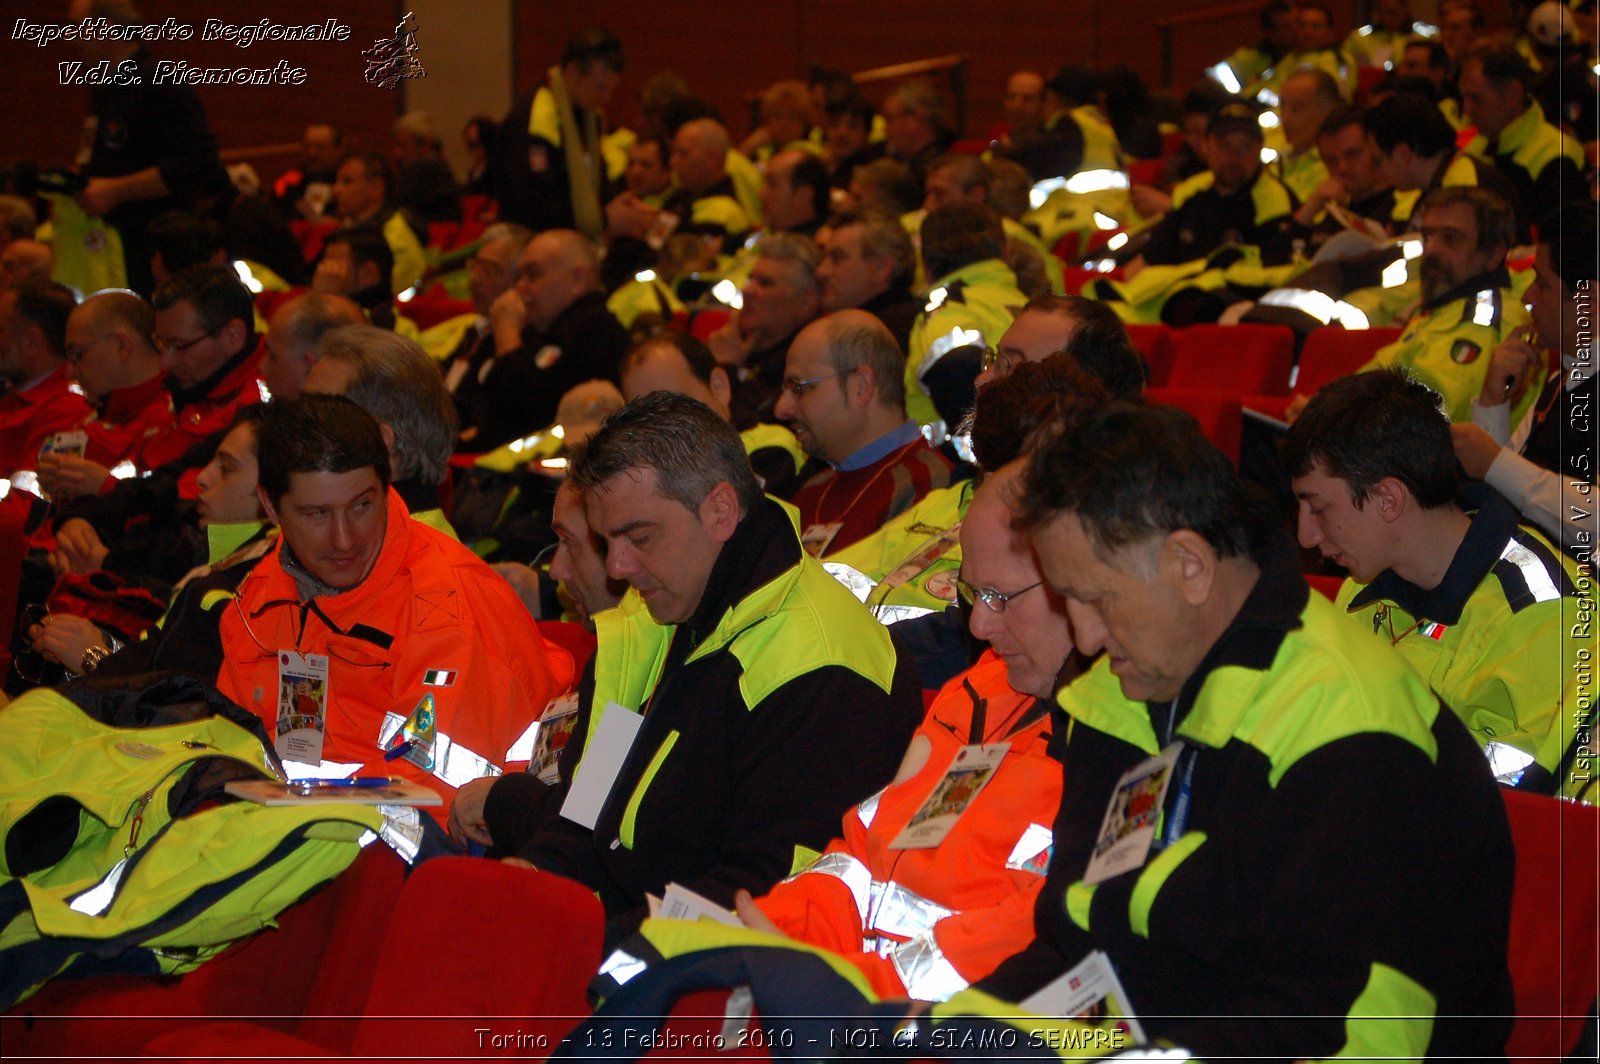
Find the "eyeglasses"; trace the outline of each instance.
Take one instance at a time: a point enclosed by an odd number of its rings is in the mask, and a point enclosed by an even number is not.
[[[187,341],[178,341],[162,338],[155,338],[155,345],[159,351],[167,351],[184,352],[204,341],[213,337],[224,327],[219,326],[204,333],[200,336]]]
[[[982,355],[981,366],[982,370],[998,377],[1008,373],[1023,360],[1018,354],[1003,352],[993,347],[986,347]]]
[[[1042,585],[1042,580],[1011,593],[1003,593],[991,587],[982,587],[971,585],[959,577],[956,582],[961,599],[970,607],[976,602],[980,602],[991,611],[997,614],[1003,614],[1009,602],[1027,592]]]
[[[802,379],[787,377],[782,382],[782,391],[790,394],[797,399],[801,397],[818,383],[825,380],[849,375],[853,370],[843,373],[830,373]]]
[[[479,270],[494,273],[505,273],[514,268],[514,264],[501,263],[484,257],[480,255],[475,255],[467,260],[467,266],[469,270]]]

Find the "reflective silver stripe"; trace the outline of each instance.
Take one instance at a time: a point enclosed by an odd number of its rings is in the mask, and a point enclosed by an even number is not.
[[[944,302],[948,294],[948,289],[942,285],[931,290],[928,294],[927,302],[925,304],[924,311],[930,313],[938,309]]]
[[[881,604],[871,609],[873,614],[879,622],[885,626],[938,612],[930,608],[907,605]]]
[[[233,268],[240,282],[253,294],[260,294],[264,289],[262,282],[256,277],[245,260],[240,259],[233,262]]]
[[[1475,303],[1472,313],[1472,319],[1475,324],[1484,327],[1493,327],[1498,316],[1498,310],[1495,290],[1490,289],[1478,292],[1475,297]]]
[[[128,863],[128,859],[124,858],[117,863],[100,882],[75,897],[70,904],[71,909],[82,914],[97,917],[103,916],[114,900],[117,887]]]
[[[871,925],[867,930],[881,932],[903,938],[929,933],[937,922],[953,914],[953,911],[923,897],[893,881],[872,884]]]
[[[1561,598],[1560,592],[1550,577],[1544,566],[1533,553],[1513,538],[1508,542],[1501,555],[1501,559],[1510,562],[1518,568],[1536,602],[1552,601]]]
[[[800,875],[815,873],[833,876],[841,881],[849,888],[857,906],[859,919],[865,924],[868,916],[873,886],[870,871],[864,864],[849,854],[833,852],[824,854],[809,866],[787,880],[792,881]]]
[[[646,962],[620,949],[615,951],[604,961],[597,974],[607,976],[614,980],[619,986],[625,984],[638,975],[644,972],[648,966]]]
[[[823,567],[826,572],[846,588],[861,601],[865,602],[875,583],[869,576],[846,564],[835,562],[824,562]]]
[[[1243,87],[1237,74],[1226,61],[1222,61],[1207,69],[1207,73],[1231,94],[1237,95],[1241,92]]]
[[[1345,329],[1365,329],[1369,327],[1369,321],[1365,313],[1345,302],[1334,298],[1320,291],[1292,288],[1280,288],[1267,293],[1259,302],[1264,305],[1286,307],[1299,310],[1313,317],[1325,325],[1337,319]]]
[[[1053,833],[1051,828],[1031,822],[1022,834],[1006,862],[1006,867],[1010,869],[1024,870],[1026,866],[1053,845]]]
[[[916,1000],[942,1002],[967,987],[968,983],[943,955],[929,933],[902,944],[892,952],[890,959],[906,990],[908,996]]]
[[[503,774],[501,766],[453,740],[447,733],[436,731],[433,752],[434,760],[433,775],[453,787],[459,788],[475,779]],[[386,713],[379,735],[379,747],[386,747],[392,738],[403,729],[406,718],[391,711]]]
[[[931,368],[950,351],[967,346],[983,346],[985,342],[983,334],[978,330],[957,326],[948,333],[932,341],[929,345],[925,356],[917,371],[917,378],[919,382],[923,380]]]
[[[1082,194],[1113,190],[1125,190],[1131,187],[1128,175],[1118,170],[1106,169],[1080,171],[1068,178],[1064,187],[1069,193]]]
[[[1485,755],[1490,764],[1492,774],[1497,781],[1503,784],[1514,784],[1525,770],[1535,761],[1534,757],[1508,744],[1497,741],[1490,741],[1484,748]]]
[[[535,720],[514,742],[505,755],[508,762],[525,761],[531,760],[537,734],[541,721]]]
[[[118,463],[109,470],[111,477],[118,479],[128,479],[137,477],[138,473],[137,469],[131,461],[124,459]]]
[[[856,811],[858,818],[864,827],[870,828],[878,811],[880,801],[886,788],[878,791],[859,804]]]
[[[378,805],[377,810],[383,817],[383,824],[379,832],[384,841],[409,865],[416,862],[422,838],[421,816],[417,808],[392,805]]]
[[[435,760],[433,774],[453,787],[459,788],[479,778],[501,775],[501,766],[453,740],[446,733],[438,732],[436,736],[434,752]]]

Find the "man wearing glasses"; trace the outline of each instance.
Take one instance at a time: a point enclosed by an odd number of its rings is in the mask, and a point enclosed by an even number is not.
[[[951,464],[928,444],[916,423],[907,419],[900,349],[884,324],[866,311],[844,310],[803,328],[788,351],[782,391],[773,413],[788,424],[807,453],[828,466],[804,483],[792,498],[801,515],[802,540],[814,557],[844,547],[871,533],[932,490],[949,484]]]
[[[447,388],[455,401],[462,429],[471,424],[464,418],[473,404],[484,379],[492,367],[496,352],[490,317],[491,308],[499,297],[513,288],[517,281],[519,259],[533,233],[516,223],[498,223],[485,229],[479,248],[468,261],[469,287],[474,313],[440,325],[461,329],[460,335],[441,365]]]

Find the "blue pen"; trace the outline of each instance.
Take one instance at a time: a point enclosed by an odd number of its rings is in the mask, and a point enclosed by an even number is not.
[[[315,789],[329,788],[340,789],[365,789],[386,787],[400,781],[396,778],[383,776],[356,776],[344,778],[317,778],[292,781],[287,785],[295,790],[308,792]]]

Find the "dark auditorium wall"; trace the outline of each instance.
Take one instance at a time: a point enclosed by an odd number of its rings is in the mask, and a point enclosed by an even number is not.
[[[196,89],[224,150],[298,141],[307,120],[331,121],[357,140],[381,148],[387,144],[389,126],[398,113],[400,94],[366,84],[360,52],[380,36],[391,36],[396,18],[394,0],[281,0],[252,4],[139,0],[138,8],[150,24],[170,17],[195,26],[195,36],[183,42],[160,42],[151,48],[158,58],[184,60],[198,67],[227,66],[271,67],[282,59],[307,71],[301,86],[201,86]],[[47,168],[69,164],[77,150],[82,119],[88,113],[90,89],[59,85],[57,63],[81,59],[74,43],[57,41],[45,47],[12,39],[17,19],[63,23],[68,0],[6,0],[0,30],[0,166],[31,158]],[[352,28],[349,42],[290,43],[263,41],[244,49],[228,43],[200,40],[204,20],[211,17],[234,23],[257,21],[264,17],[285,25],[319,24],[332,17]],[[249,159],[266,181],[294,159],[278,156]]]

